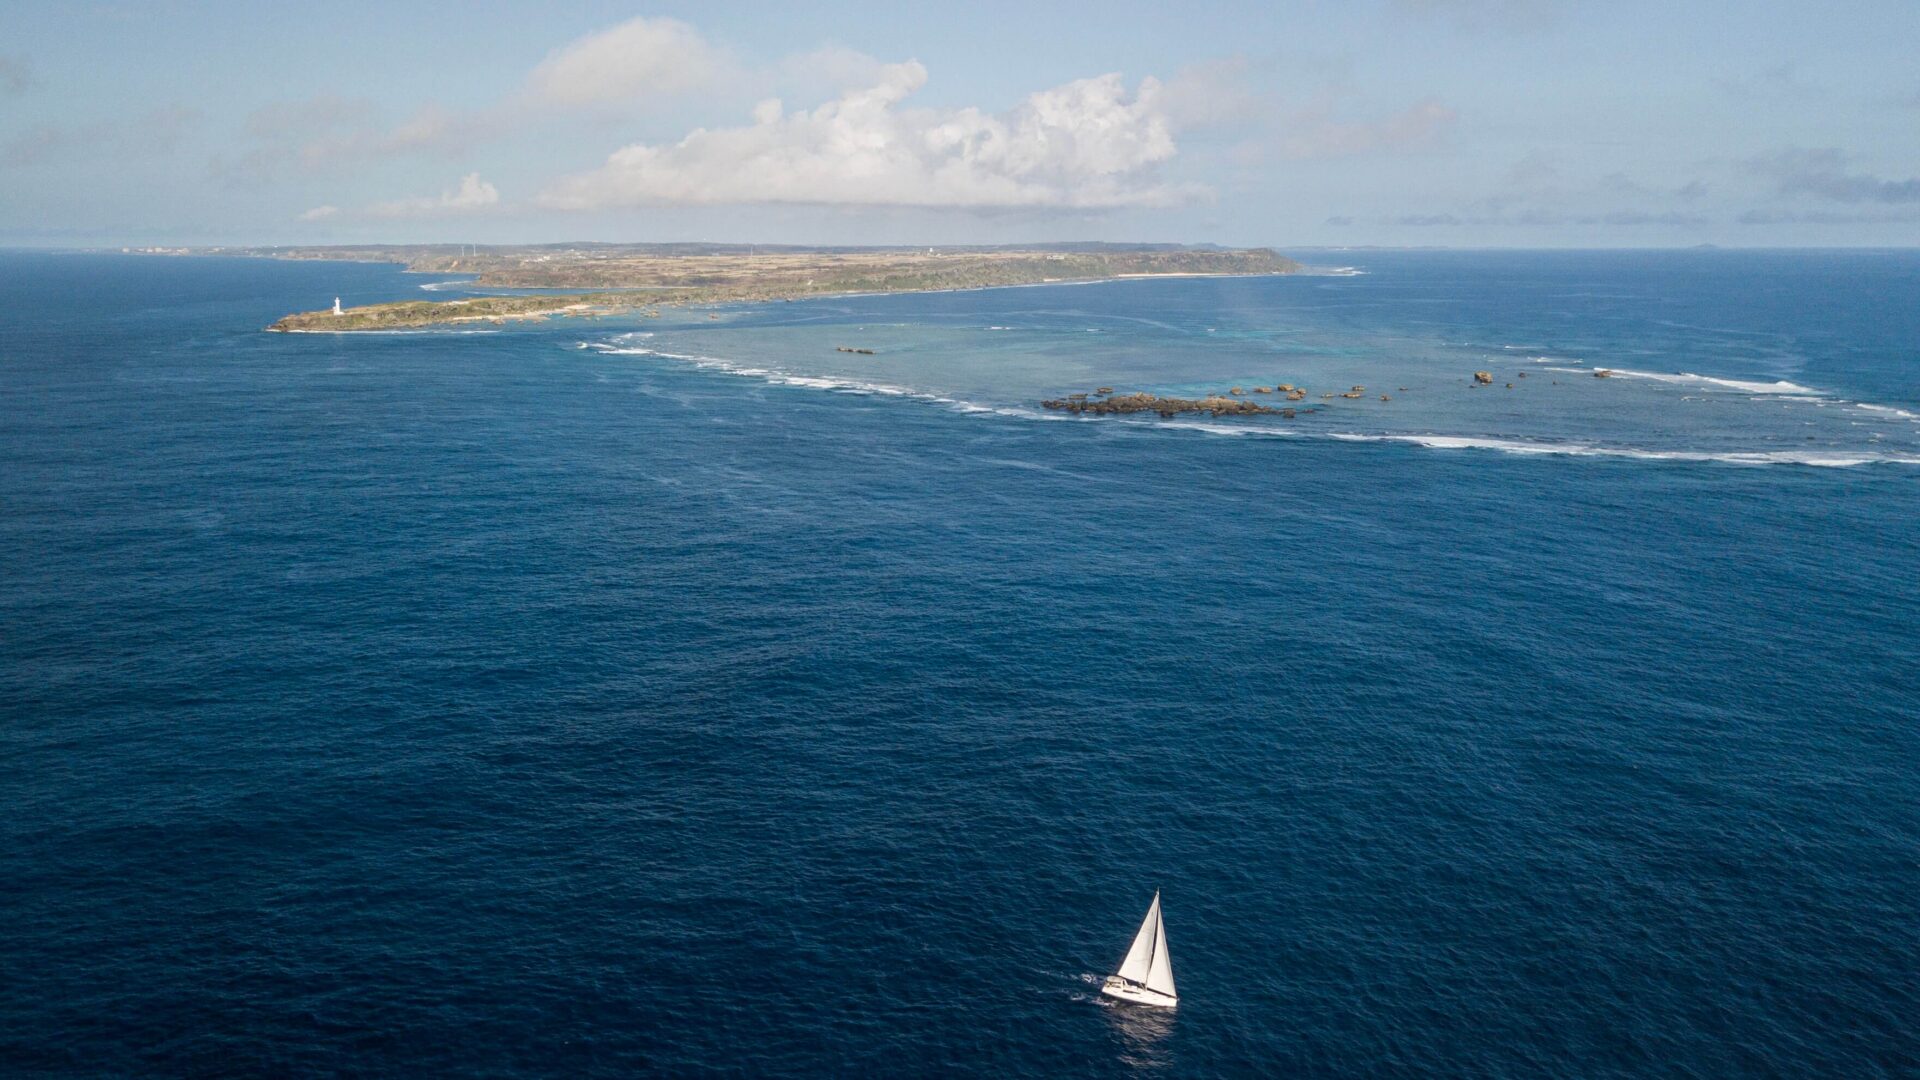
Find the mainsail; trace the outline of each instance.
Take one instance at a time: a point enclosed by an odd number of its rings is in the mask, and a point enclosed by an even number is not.
[[[1155,933],[1150,967],[1145,982],[1147,988],[1172,997],[1176,996],[1164,924],[1160,917],[1157,894],[1153,912]]]
[[[1157,890],[1149,909],[1118,971],[1119,977],[1127,981],[1173,997],[1175,991],[1161,909],[1160,895]]]

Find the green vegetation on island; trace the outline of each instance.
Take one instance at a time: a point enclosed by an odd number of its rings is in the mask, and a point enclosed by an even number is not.
[[[1092,245],[1013,248],[815,249],[663,245],[475,249],[474,253],[434,248],[257,249],[247,253],[282,258],[402,261],[412,270],[437,273],[475,273],[479,286],[624,291],[471,298],[438,302],[416,301],[300,313],[283,318],[268,328],[277,331],[346,331],[611,314],[692,304],[784,300],[836,294],[951,290],[1156,276],[1206,276],[1293,273],[1300,265],[1269,250]]]

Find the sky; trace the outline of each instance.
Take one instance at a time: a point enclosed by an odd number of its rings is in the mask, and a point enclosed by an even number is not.
[[[672,3],[100,3],[9,0],[0,5],[0,246],[622,241],[939,244],[1091,239],[1304,247],[1916,246],[1920,241],[1920,6],[1912,1],[1271,0],[1264,3]]]

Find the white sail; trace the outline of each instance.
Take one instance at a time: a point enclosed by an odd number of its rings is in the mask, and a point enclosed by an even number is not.
[[[1155,931],[1151,962],[1148,973],[1144,981],[1147,988],[1171,997],[1177,996],[1171,966],[1164,924],[1161,920],[1157,894],[1153,910],[1153,920]]]
[[[1157,890],[1149,909],[1118,971],[1119,977],[1135,984],[1150,985],[1149,979],[1154,967],[1157,944],[1159,953],[1164,953],[1164,930],[1161,922],[1159,894]],[[1167,985],[1171,986],[1170,968],[1167,974]]]
[[[1177,1001],[1161,907],[1160,894],[1156,891],[1147,913],[1129,948],[1117,974],[1106,979],[1101,988],[1101,994],[1126,1002],[1162,1008],[1173,1008]]]

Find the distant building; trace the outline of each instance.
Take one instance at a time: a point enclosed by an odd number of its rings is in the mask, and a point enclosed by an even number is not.
[[[342,304],[340,298],[336,297],[333,303],[332,314],[337,316],[343,314]]]

